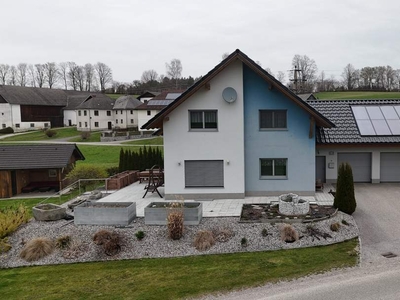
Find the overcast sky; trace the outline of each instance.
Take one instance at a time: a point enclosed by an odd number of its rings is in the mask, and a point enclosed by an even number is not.
[[[1,14],[0,45],[0,63],[13,64],[24,62],[32,64],[36,63],[73,61],[79,64],[103,62],[112,67],[114,80],[128,82],[140,78],[143,70],[154,69],[160,74],[165,74],[165,63],[176,57],[181,60],[183,67],[182,75],[197,77],[206,73],[221,61],[222,54],[238,48],[254,60],[261,62],[263,68],[269,67],[273,72],[289,70],[294,54],[306,55],[316,61],[319,72],[324,70],[327,77],[333,74],[339,77],[346,64],[351,63],[358,69],[366,66],[389,65],[396,69],[400,69],[400,0],[370,0],[341,0],[330,1],[316,0],[253,0],[242,1],[228,0],[203,0],[199,1],[183,0],[142,0],[0,0]]]

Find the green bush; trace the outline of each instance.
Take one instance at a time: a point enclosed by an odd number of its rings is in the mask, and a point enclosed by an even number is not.
[[[354,191],[354,186],[352,170],[350,164],[346,163],[342,163],[339,167],[338,173],[337,186],[336,192],[334,200],[334,207],[343,212],[351,215],[355,211],[356,207],[356,201]]]
[[[138,170],[142,171],[146,169],[150,169],[152,166],[157,165],[163,168],[164,163],[161,149],[157,147],[147,147],[146,146],[139,148],[139,152],[135,152],[130,150],[125,150],[121,148],[120,152],[119,163],[119,171],[122,172],[126,170]]]
[[[56,135],[57,135],[57,131],[51,129],[47,129],[45,132],[45,135],[50,138]]]
[[[85,131],[81,132],[81,138],[82,140],[86,140],[90,138],[91,134],[89,131]]]
[[[14,133],[14,131],[12,127],[5,127],[7,128],[0,129],[0,134],[9,134]]]
[[[247,238],[243,237],[241,240],[241,242],[240,242],[242,247],[247,247],[248,246],[248,242]]]
[[[135,235],[138,240],[141,240],[145,237],[145,233],[143,231],[139,231],[135,233]]]
[[[72,181],[73,182],[77,181],[81,179],[96,179],[107,178],[108,176],[107,172],[106,172],[105,168],[99,166],[91,165],[80,165],[76,166],[70,171],[66,177]],[[81,186],[86,186],[90,184],[90,182],[83,182],[82,181]]]
[[[29,217],[28,210],[26,206],[22,205],[19,205],[21,206],[8,208],[0,210],[0,239],[4,238],[16,230],[20,225],[25,223],[28,221]]]

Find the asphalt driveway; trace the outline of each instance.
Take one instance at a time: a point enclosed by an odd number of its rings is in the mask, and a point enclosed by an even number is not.
[[[353,215],[360,229],[362,264],[380,261],[389,259],[382,256],[383,253],[391,252],[400,256],[400,183],[382,183],[380,184],[355,184],[355,192],[357,204],[356,212]]]

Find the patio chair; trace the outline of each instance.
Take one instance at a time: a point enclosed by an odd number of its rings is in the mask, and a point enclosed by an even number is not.
[[[164,174],[162,170],[158,165],[154,165],[149,171],[149,176],[148,183],[145,187],[146,192],[142,198],[144,198],[150,190],[152,193],[156,192],[161,197],[159,198],[163,198],[159,191],[158,192],[158,187],[162,186],[164,183]]]

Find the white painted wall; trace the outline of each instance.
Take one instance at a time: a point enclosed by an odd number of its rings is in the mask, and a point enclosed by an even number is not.
[[[372,166],[371,175],[373,183],[380,183],[380,154],[383,152],[400,152],[400,148],[398,146],[386,147],[325,147],[317,147],[316,154],[318,156],[325,156],[326,164],[326,181],[331,183],[337,181],[338,164],[338,153],[345,153],[354,152],[352,153],[361,152],[371,152]],[[333,168],[329,168],[329,163],[333,163]]]
[[[72,125],[75,126],[76,126],[77,122],[77,118],[76,116],[77,114],[75,110],[65,110],[63,111],[64,119],[64,126],[69,126],[69,120],[71,120]]]
[[[164,122],[164,157],[165,179],[165,193],[167,198],[174,198],[174,195],[189,195],[193,198],[205,198],[207,194],[223,198],[225,193],[229,197],[243,197],[245,192],[244,167],[244,127],[243,104],[243,78],[242,63],[238,61],[230,65],[213,79],[210,82],[211,90],[201,89],[177,108],[168,116],[169,120]],[[224,160],[224,188],[185,188],[184,165],[184,160]],[[197,109],[218,109],[218,132],[197,132],[189,131],[189,118],[188,111]],[[233,87],[238,93],[238,99],[230,105],[222,99],[222,91],[227,87]]]
[[[4,128],[3,124],[5,124],[5,127],[12,127],[13,126],[11,118],[11,105],[7,103],[1,103],[0,106],[0,128]]]
[[[77,130],[80,131],[88,131],[107,130],[108,128],[108,122],[112,122],[113,125],[115,125],[115,120],[113,111],[111,109],[111,115],[107,117],[107,110],[101,110],[95,109],[99,112],[99,116],[95,116],[94,111],[96,110],[92,109],[85,109],[81,109],[81,115],[80,117],[77,109],[76,114]],[[99,123],[99,127],[95,127],[95,122]],[[87,111],[86,115],[85,117],[84,113],[85,110]]]
[[[26,122],[22,122],[21,119],[20,109],[20,105],[10,104],[6,103],[4,104],[0,104],[0,128],[3,128],[3,124],[5,124],[5,127],[12,127],[16,133],[17,132],[31,130],[36,130],[45,128],[50,126],[50,120],[46,121],[36,122],[30,121]]]
[[[159,111],[160,110],[150,110],[150,115],[147,115],[147,110],[137,110],[138,114],[138,127],[141,132],[141,127],[156,115]]]
[[[115,110],[113,111],[114,115],[114,124],[120,128],[129,128],[138,127],[138,111],[136,110],[132,110],[128,109],[126,110]],[[118,123],[115,121],[118,120]],[[133,124],[132,122],[133,119]]]

